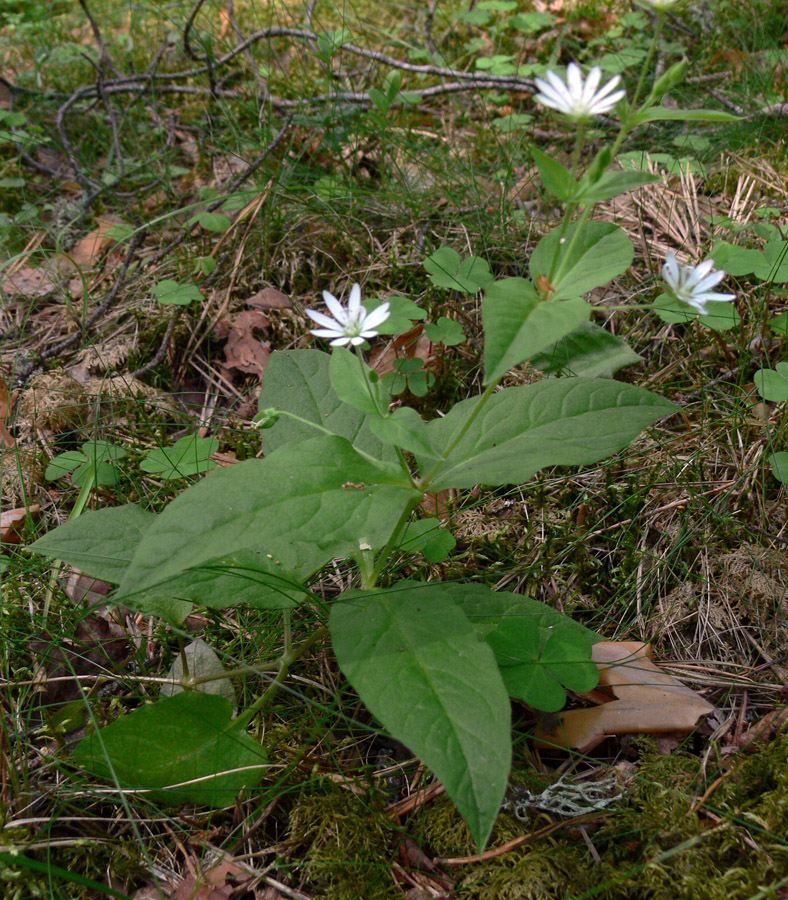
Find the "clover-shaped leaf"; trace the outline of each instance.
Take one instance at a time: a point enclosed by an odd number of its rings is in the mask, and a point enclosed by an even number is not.
[[[776,365],[775,370],[767,369],[760,369],[755,373],[754,381],[759,394],[764,400],[778,402],[788,400],[788,362],[781,362]]]
[[[433,373],[427,371],[423,368],[422,361],[418,359],[406,358],[395,360],[392,364],[395,370],[383,376],[382,381],[385,388],[393,395],[398,395],[408,388],[413,395],[419,397],[425,397],[436,378]]]
[[[111,463],[126,456],[126,451],[122,448],[104,441],[97,440],[83,444],[79,451],[66,451],[53,458],[45,471],[45,479],[49,481],[55,480],[71,473],[73,485],[82,486],[92,476],[97,486],[117,485],[120,477],[119,472]]]
[[[409,298],[398,296],[393,296],[387,299],[389,306],[389,316],[381,325],[376,327],[376,331],[380,334],[389,335],[397,335],[409,331],[413,326],[413,322],[425,319],[427,312]],[[369,299],[362,302],[363,307],[369,314],[380,305],[380,301],[376,299]]]
[[[209,458],[219,449],[219,442],[214,438],[202,438],[195,434],[181,439],[170,448],[157,448],[149,452],[139,467],[146,472],[159,475],[166,480],[185,477],[206,472],[215,467],[216,463]]]
[[[185,306],[196,300],[203,300],[204,296],[196,285],[192,284],[180,284],[176,281],[171,279],[165,279],[152,288],[153,295],[163,304],[172,304]]]
[[[448,346],[455,346],[464,342],[466,337],[460,324],[446,316],[441,316],[436,323],[427,323],[425,326],[425,331],[430,340],[436,343],[442,343]]]
[[[424,263],[424,267],[430,275],[430,279],[436,286],[459,291],[465,293],[475,293],[479,291],[487,284],[494,280],[486,261],[478,257],[473,256],[463,260],[457,251],[449,247],[441,247],[427,258]]]

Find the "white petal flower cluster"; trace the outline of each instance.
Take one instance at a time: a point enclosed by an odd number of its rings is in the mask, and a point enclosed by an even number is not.
[[[713,270],[713,260],[706,260],[696,266],[686,265],[680,266],[674,253],[670,251],[667,255],[665,264],[662,271],[662,276],[670,291],[677,300],[692,307],[703,315],[707,313],[706,304],[712,301],[725,302],[735,300],[736,294],[720,293],[711,290],[727,276],[723,270]]]
[[[598,90],[602,75],[601,67],[593,67],[584,81],[579,65],[573,62],[568,65],[566,83],[551,69],[546,74],[547,81],[536,77],[535,82],[539,90],[534,99],[541,104],[554,109],[573,119],[583,119],[604,114],[612,110],[625,95],[625,90],[614,91],[621,79],[618,74]]]
[[[361,289],[357,283],[352,286],[347,308],[343,306],[337,298],[328,291],[323,291],[323,298],[333,318],[317,311],[306,309],[307,315],[321,327],[310,331],[314,336],[331,339],[330,346],[342,346],[348,344],[355,346],[362,344],[366,339],[376,337],[377,329],[389,316],[390,303],[385,302],[369,313],[361,306]]]

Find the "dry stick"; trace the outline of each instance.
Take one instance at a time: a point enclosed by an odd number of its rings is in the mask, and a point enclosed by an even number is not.
[[[501,856],[530,842],[550,835],[568,826],[574,827],[591,823],[611,813],[592,813],[564,821],[553,823],[537,831],[518,837],[480,855],[452,858],[434,858],[432,862],[436,865],[455,866],[479,863]]]
[[[99,58],[99,70],[106,66],[119,75],[121,74],[112,61],[102,37],[101,32],[96,21],[87,6],[86,0],[79,0],[79,3],[84,13],[90,24],[96,42],[99,48],[100,53]]]
[[[266,159],[280,144],[293,121],[294,114],[290,114],[285,121],[281,128],[258,157],[225,188],[226,194],[231,194],[253,175]],[[184,229],[180,235],[143,264],[146,269],[156,264],[184,242],[190,234],[190,230]],[[213,201],[206,206],[206,211],[211,212],[220,207],[226,200],[226,195]]]
[[[438,50],[432,38],[432,32],[433,22],[439,0],[432,0],[427,15],[425,27],[425,34],[427,46],[431,53],[437,54]]]
[[[129,378],[137,378],[151,370],[162,363],[166,357],[170,344],[177,316],[180,311],[180,307],[175,307],[172,313],[166,329],[164,337],[159,348],[153,358],[143,366],[130,373]]]

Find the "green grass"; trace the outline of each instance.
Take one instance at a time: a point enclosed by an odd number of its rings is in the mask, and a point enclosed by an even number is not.
[[[289,294],[294,310],[268,313],[272,349],[304,345],[304,313],[326,288],[339,295],[358,279],[368,296],[408,295],[430,312],[460,320],[470,340],[444,353],[434,391],[418,406],[428,417],[479,390],[481,350],[478,301],[431,286],[422,261],[443,243],[486,259],[496,276],[524,274],[530,251],[558,214],[532,169],[531,144],[567,160],[575,134],[520,93],[481,88],[381,110],[344,100],[305,104],[231,207],[265,194],[259,215],[235,222],[228,237],[188,225],[278,133],[292,104],[325,92],[383,90],[389,66],[347,52],[320,59],[305,40],[276,38],[259,41],[215,71],[168,82],[167,75],[201,66],[182,50],[187,4],[90,4],[117,74],[145,73],[163,39],[159,86],[183,86],[193,93],[122,92],[70,106],[63,122],[79,171],[74,172],[56,129],[56,112],[72,92],[95,82],[99,53],[88,22],[77,4],[0,2],[0,50],[29,139],[0,143],[0,266],[49,266],[109,214],[144,232],[142,251],[107,313],[67,352],[44,356],[107,298],[129,244],[121,243],[93,270],[71,271],[51,296],[8,296],[0,307],[3,374],[13,389],[17,452],[2,456],[5,504],[38,503],[42,514],[19,533],[23,544],[67,518],[78,493],[66,479],[45,483],[42,472],[51,457],[98,437],[126,447],[119,484],[96,492],[92,507],[135,501],[158,511],[188,482],[164,482],[138,468],[145,452],[205,426],[237,460],[257,455],[260,437],[248,430],[258,377],[223,369],[225,325],[265,285]],[[740,296],[741,328],[715,336],[707,329],[666,325],[648,313],[607,311],[597,315],[645,357],[642,364],[618,374],[674,400],[684,411],[612,460],[580,472],[549,469],[527,487],[466,492],[451,501],[458,551],[438,566],[403,561],[397,574],[480,580],[554,604],[609,639],[653,639],[657,658],[694,665],[693,680],[732,722],[724,733],[688,739],[666,758],[650,739],[609,743],[576,767],[620,764],[627,801],[586,831],[600,861],[571,827],[491,861],[443,870],[462,898],[753,898],[779,895],[785,883],[785,736],[747,756],[725,750],[751,722],[779,706],[787,632],[785,495],[765,461],[788,437],[784,409],[770,403],[764,419],[751,386],[755,370],[785,359],[785,342],[764,324],[787,307],[784,286],[730,279]],[[274,763],[260,788],[229,809],[168,808],[89,779],[69,765],[68,750],[91,721],[108,722],[154,698],[182,643],[201,635],[228,665],[260,665],[282,649],[279,618],[253,609],[200,610],[181,632],[127,610],[118,622],[131,651],[117,672],[88,666],[76,638],[89,610],[65,594],[65,574],[8,546],[0,612],[0,669],[5,697],[0,739],[0,880],[8,898],[90,898],[99,882],[129,896],[151,876],[172,887],[219,848],[244,865],[306,894],[343,900],[405,896],[390,874],[399,841],[408,835],[432,858],[473,853],[468,831],[444,796],[395,823],[384,812],[395,788],[380,772],[398,766],[415,785],[418,765],[376,726],[343,681],[327,648],[317,645],[254,727]],[[347,27],[355,45],[405,61],[479,72],[478,59],[513,55],[516,65],[639,59],[648,40],[641,20],[623,4],[580,3],[535,33],[512,27],[513,11],[450,3],[436,7],[431,56],[425,34],[427,4],[359,3],[315,7],[313,29],[320,34]],[[692,77],[673,94],[679,106],[721,106],[714,92],[751,111],[784,98],[786,9],[775,1],[721,2],[679,11],[668,30],[666,64],[687,53]],[[755,115],[735,124],[688,130],[678,122],[641,129],[623,149],[693,156],[709,173],[697,189],[716,214],[728,216],[740,176],[754,179],[754,193],[739,218],[760,207],[780,210],[764,220],[785,229],[783,118]],[[649,205],[604,205],[598,216],[620,219],[639,248],[633,268],[597,306],[650,301],[664,248],[682,239]],[[108,384],[108,377],[148,367],[165,338],[172,311],[152,299],[152,287],[165,278],[201,284],[207,301],[179,311],[162,359],[129,388]],[[514,778],[541,790],[567,759],[532,748],[533,713],[518,708]],[[217,59],[239,40],[222,4],[214,1],[196,16],[192,47]],[[233,9],[243,34],[276,25],[305,28],[304,4],[245,2]],[[548,824],[545,813],[526,824],[502,814],[491,846]],[[718,238],[759,246],[757,231],[717,232],[699,221],[703,252]],[[328,599],[348,584],[350,571],[339,563],[316,587]],[[235,681],[241,708],[258,697],[267,679],[260,674]],[[69,372],[81,347],[95,352],[89,377],[81,384]],[[80,686],[72,707],[42,690],[47,681]],[[441,79],[405,72],[403,88],[425,91]],[[218,266],[206,280],[196,273],[196,259],[213,254]],[[300,612],[292,627],[305,637],[320,623]],[[689,808],[720,776],[721,784],[704,806]],[[507,131],[498,121],[511,114],[531,117]],[[153,266],[148,261],[176,240],[178,244]],[[84,209],[79,181],[95,196]],[[511,383],[536,377],[524,366]]]

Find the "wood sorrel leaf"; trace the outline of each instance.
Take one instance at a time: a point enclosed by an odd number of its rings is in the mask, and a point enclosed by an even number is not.
[[[605,379],[569,378],[546,380],[536,384],[507,388],[494,394],[469,426],[430,485],[429,490],[527,482],[540,468],[552,465],[580,465],[594,462],[625,447],[649,424],[677,410],[673,404],[641,388]],[[445,417],[431,421],[427,430],[432,446],[445,454],[466,426],[477,405],[477,398],[457,403]],[[420,460],[423,471],[430,471],[435,464],[434,459]]]
[[[633,350],[626,341],[592,322],[585,322],[548,349],[531,357],[531,365],[549,374],[557,374],[592,377],[609,377],[619,369],[642,361],[642,357]]]
[[[68,521],[44,535],[26,549],[30,551],[61,560],[100,580],[117,583],[121,580],[140,540],[156,518],[155,514],[144,510],[136,504],[128,504],[123,506],[88,512]]]
[[[208,678],[209,680],[195,684],[193,690],[224,697],[231,703],[234,710],[237,704],[237,696],[231,680],[227,675],[227,671],[215,650],[201,638],[197,638],[184,647],[176,656],[172,665],[164,677],[169,680],[161,685],[161,697],[168,697],[183,693],[185,689],[181,683],[184,677],[184,656],[190,679],[201,678]]]
[[[441,247],[433,253],[425,260],[424,267],[430,275],[430,279],[436,286],[468,293],[475,293],[494,279],[485,260],[474,256],[462,259],[457,251],[449,247]]]
[[[483,303],[483,320],[485,336],[485,384],[493,381],[572,331],[589,317],[592,308],[586,302],[578,298],[562,301],[543,301],[529,280],[521,278],[508,278],[493,283],[486,288]]]
[[[788,399],[788,362],[779,362],[774,369],[759,369],[754,376],[754,381],[759,394],[765,401],[782,402]]]
[[[359,454],[345,437],[321,436],[310,440],[285,445],[266,458],[251,460],[209,473],[203,480],[184,491],[157,517],[140,542],[118,590],[122,598],[155,587],[184,572],[248,549],[260,550],[286,562],[297,548],[313,571],[335,557],[348,555],[363,542],[374,548],[384,546],[404,508],[423,495],[410,484],[409,476],[398,466],[374,462]]]
[[[391,397],[384,387],[377,372],[368,367],[359,356],[343,347],[336,347],[331,356],[329,367],[331,385],[340,400],[365,414],[375,416],[386,415]]]
[[[510,704],[492,652],[478,637],[460,609],[442,593],[440,583],[428,586],[404,580],[386,591],[347,591],[332,607],[329,624],[339,665],[368,708],[395,738],[404,742],[439,778],[469,826],[480,851],[487,842],[503,798],[511,765]]]
[[[342,401],[332,386],[330,376],[330,354],[314,350],[295,350],[291,351],[278,351],[271,354],[263,377],[259,405],[260,410],[272,408],[289,412],[347,439],[359,449],[379,459],[397,459],[393,447],[385,445],[371,432],[364,413]],[[263,446],[268,455],[283,445],[313,439],[318,432],[309,426],[282,415],[275,426],[263,433]]]
[[[631,264],[634,252],[631,242],[624,231],[618,226],[608,223],[592,221],[570,224],[561,234],[561,227],[555,229],[541,240],[532,254],[530,262],[530,272],[534,282],[542,275],[550,281],[553,291],[551,299],[555,300],[579,297],[595,288],[606,284],[613,278],[623,273]]]
[[[159,801],[174,804],[192,802],[213,807],[231,805],[242,788],[258,784],[268,766],[264,749],[241,728],[232,725],[232,704],[227,698],[199,691],[187,691],[133,711],[83,740],[73,754],[72,761],[97,776],[117,784],[122,788],[152,790]]]

